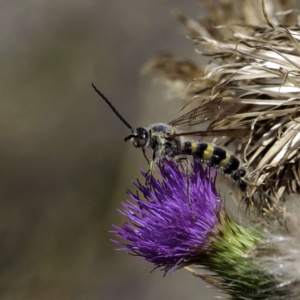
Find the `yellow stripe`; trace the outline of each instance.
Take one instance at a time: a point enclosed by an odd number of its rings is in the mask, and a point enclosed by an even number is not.
[[[193,142],[191,142],[191,152],[192,154],[196,152],[197,148],[197,143]]]
[[[230,154],[227,150],[226,153],[226,158],[225,158],[220,162],[220,166],[224,166],[229,162],[231,154],[230,156]]]
[[[208,148],[204,151],[203,155],[203,159],[208,160],[212,157],[214,149],[214,146],[212,144],[208,144],[207,147]]]

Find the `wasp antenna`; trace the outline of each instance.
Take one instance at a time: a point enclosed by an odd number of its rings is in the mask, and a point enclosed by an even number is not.
[[[134,132],[134,130],[133,128],[121,115],[112,104],[103,93],[99,91],[93,83],[92,84],[92,85],[94,89],[101,97],[110,107],[113,111],[124,124],[133,132]]]

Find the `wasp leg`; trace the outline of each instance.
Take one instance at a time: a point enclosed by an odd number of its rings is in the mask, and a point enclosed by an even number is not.
[[[151,164],[147,156],[146,155],[146,151],[144,147],[142,149],[143,154],[149,165],[151,165]]]
[[[145,150],[143,147],[143,152],[145,157],[147,160],[149,164],[149,169],[145,175],[146,175],[146,184],[149,185],[150,185],[150,180],[152,176],[152,172],[153,170],[156,157],[155,152],[153,152],[152,160],[151,163],[145,155]]]
[[[193,210],[192,205],[190,194],[190,185],[191,169],[190,161],[186,158],[178,158],[177,161],[178,163],[182,163],[187,164],[183,167],[186,173],[187,183],[186,189],[186,193],[188,200],[188,204],[190,208],[192,215],[194,221],[196,218]]]
[[[145,175],[146,177],[146,184],[149,185],[150,185],[151,181],[150,183],[151,180],[153,167],[154,162],[152,160],[149,164],[149,169]]]

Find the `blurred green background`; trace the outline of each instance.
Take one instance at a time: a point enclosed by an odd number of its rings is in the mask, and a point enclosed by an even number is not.
[[[116,245],[110,242],[112,225],[124,222],[117,210],[127,198],[126,189],[133,188],[131,181],[139,176],[139,167],[148,168],[142,153],[123,140],[130,132],[116,117],[91,87],[92,81],[104,92],[133,127],[158,122],[168,122],[177,116],[178,103],[168,100],[167,90],[161,84],[154,84],[150,76],[141,76],[140,71],[146,61],[153,55],[162,50],[172,50],[177,54],[188,58],[195,57],[193,45],[184,37],[184,30],[170,14],[170,9],[177,8],[190,17],[198,18],[202,12],[199,1],[160,0],[64,1],[32,0],[28,1],[0,1],[1,75],[0,137],[1,141],[1,201],[0,212],[1,216],[0,295],[1,299],[179,299],[212,299],[216,293],[208,288],[200,280],[181,270],[165,277],[161,271],[150,272],[153,266],[121,252],[115,251]]]

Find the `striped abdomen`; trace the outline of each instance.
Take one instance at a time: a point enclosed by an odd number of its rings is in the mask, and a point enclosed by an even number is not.
[[[236,181],[242,191],[245,192],[247,188],[247,183],[243,179],[246,174],[246,169],[242,166],[240,161],[234,156],[224,149],[209,143],[199,142],[190,142],[186,141],[183,144],[182,150],[184,154],[192,155],[197,159],[205,161],[208,165],[217,169],[221,169],[224,174],[231,175],[232,179]]]

